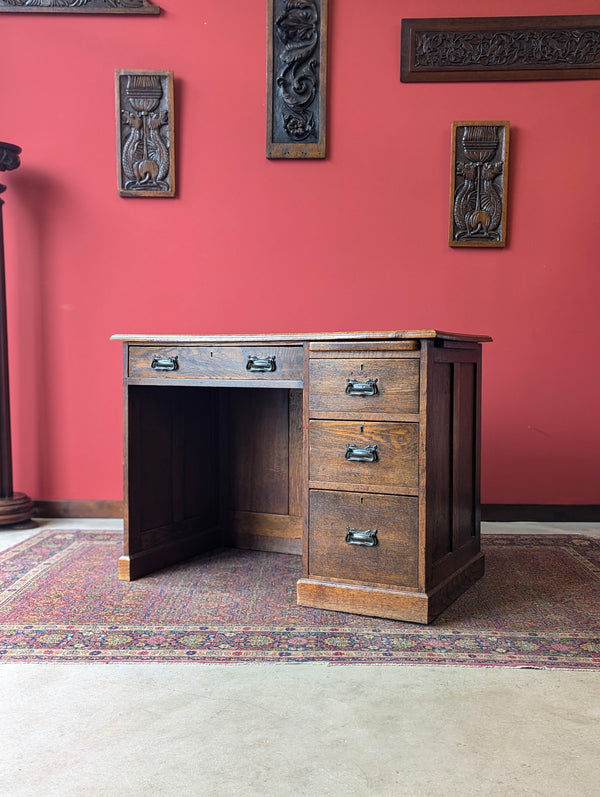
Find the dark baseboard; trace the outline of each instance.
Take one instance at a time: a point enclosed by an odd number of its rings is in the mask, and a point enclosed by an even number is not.
[[[493,522],[591,522],[600,523],[600,505],[494,504],[483,504],[481,508],[481,520]],[[57,518],[123,518],[123,502],[106,500],[88,501],[68,500],[64,501],[34,501],[36,517]]]
[[[589,522],[600,523],[600,505],[565,505],[511,504],[483,504],[481,508],[481,517],[482,521],[501,522],[573,522],[578,523]]]
[[[35,516],[46,518],[123,518],[123,501],[97,500],[72,500],[56,501],[35,501]]]

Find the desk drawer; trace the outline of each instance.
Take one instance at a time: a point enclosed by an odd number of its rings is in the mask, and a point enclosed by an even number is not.
[[[368,417],[370,413],[419,413],[419,359],[366,358],[321,359],[311,358],[309,368],[310,390],[310,414],[329,412],[357,412],[362,417]]]
[[[418,575],[418,497],[349,493],[311,489],[310,498],[309,546],[309,577],[371,582],[416,588]]]
[[[418,424],[406,423],[339,421],[326,421],[312,420],[309,424],[310,482],[326,482],[330,484],[352,484],[385,487],[399,493],[409,489],[416,490],[418,486]]]
[[[217,346],[213,347],[203,346],[131,346],[129,350],[128,373],[129,377],[138,378],[201,379],[214,380],[224,379],[239,380],[291,381],[302,382],[302,346],[276,347],[271,346],[229,347]]]

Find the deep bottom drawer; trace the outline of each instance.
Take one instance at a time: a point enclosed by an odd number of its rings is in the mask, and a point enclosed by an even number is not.
[[[403,586],[413,588],[417,586],[418,572],[418,501],[416,497],[317,490],[310,491],[309,552],[309,576],[317,578],[328,578]]]

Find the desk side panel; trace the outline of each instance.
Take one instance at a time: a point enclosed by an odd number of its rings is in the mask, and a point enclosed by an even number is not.
[[[428,380],[428,409],[426,458],[427,590],[437,586],[480,555],[480,406],[481,384],[481,346],[473,344],[463,347],[432,347]]]
[[[216,415],[216,397],[214,391],[197,391],[176,387],[166,390],[153,386],[130,386],[126,389],[128,418],[126,448],[127,460],[125,554],[118,565],[120,578],[132,579],[219,545],[218,447]]]

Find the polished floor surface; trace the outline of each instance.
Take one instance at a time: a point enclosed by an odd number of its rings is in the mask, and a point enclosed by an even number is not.
[[[439,666],[219,665],[171,664],[4,664],[0,665],[0,795],[8,797],[135,797],[149,795],[222,797],[288,795],[375,797],[538,795],[542,797],[600,797],[600,672]],[[586,533],[600,538],[600,524],[486,524],[483,532],[524,533]],[[2,531],[0,547],[7,547],[30,535],[31,531]],[[86,527],[118,527],[119,521],[85,521]],[[41,521],[41,526],[83,525],[82,521]]]

